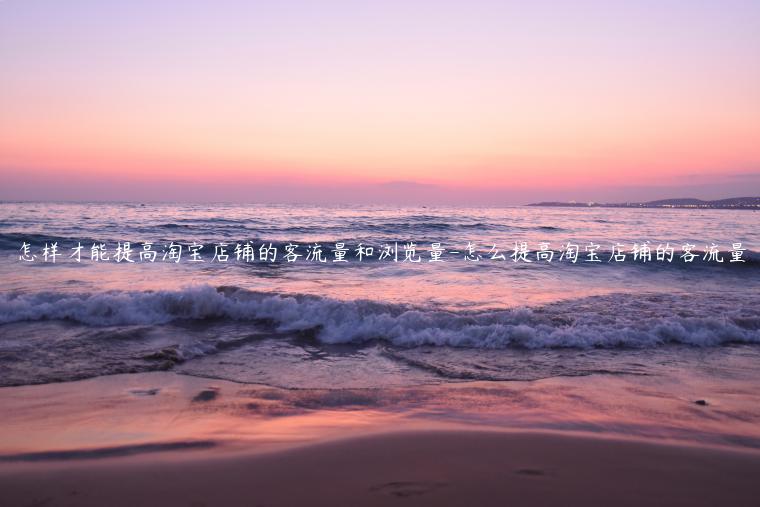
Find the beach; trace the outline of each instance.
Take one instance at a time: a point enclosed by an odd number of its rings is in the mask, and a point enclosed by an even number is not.
[[[193,451],[160,459],[134,458],[121,460],[111,459],[83,463],[24,466],[0,476],[5,505],[39,505],[120,506],[143,505],[187,506],[314,505],[568,505],[719,505],[749,506],[757,504],[760,457],[755,454],[545,434],[525,433],[514,434],[465,430],[411,433],[389,433],[314,445],[259,455],[221,457]]]
[[[165,373],[151,373],[98,378],[76,382],[0,389],[3,454],[0,458],[1,505],[41,505],[82,506],[117,505],[213,506],[218,505],[568,505],[757,505],[760,452],[751,434],[717,441],[686,427],[677,430],[665,421],[640,422],[638,433],[626,418],[612,415],[601,396],[594,393],[592,378],[555,382],[529,389],[495,381],[445,386],[396,390],[389,403],[372,402],[372,395],[361,391],[303,393]],[[563,423],[549,428],[530,422],[547,410],[563,411],[557,405],[560,398],[577,405],[587,424],[583,430],[577,413],[568,410]],[[722,411],[685,400],[677,408],[687,420],[696,408],[707,417],[715,417]],[[628,396],[634,413],[651,410],[640,397]],[[605,396],[615,397],[631,386],[606,386]],[[535,399],[546,399],[551,392],[556,399],[536,408]],[[404,398],[413,400],[414,410],[405,408]]]

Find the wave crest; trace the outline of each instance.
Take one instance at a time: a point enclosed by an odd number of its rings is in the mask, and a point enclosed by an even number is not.
[[[232,287],[198,286],[175,291],[109,292],[90,294],[42,293],[0,296],[0,324],[42,320],[67,320],[91,326],[159,325],[184,320],[228,319],[238,321],[267,322],[281,332],[312,332],[320,342],[334,344],[385,340],[397,346],[408,347],[427,345],[480,348],[571,348],[616,347],[647,348],[673,343],[701,346],[713,346],[729,343],[760,343],[760,314],[752,308],[760,307],[757,301],[746,295],[736,301],[718,300],[694,296],[617,294],[572,300],[534,308],[520,308],[483,312],[438,310],[361,300],[344,301],[308,295],[288,295],[254,292]]]

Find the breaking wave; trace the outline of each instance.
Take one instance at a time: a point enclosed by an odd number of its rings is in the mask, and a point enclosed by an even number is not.
[[[347,301],[308,295],[286,295],[248,291],[234,287],[197,286],[176,291],[108,292],[89,294],[44,293],[0,295],[0,324],[44,320],[65,320],[91,326],[163,325],[186,320],[228,320],[263,323],[280,332],[309,332],[320,342],[328,344],[362,343],[374,340],[383,340],[400,347],[430,345],[475,348],[646,348],[675,343],[706,347],[730,343],[760,343],[760,296],[743,294],[733,300],[723,295],[719,300],[704,296],[617,294],[576,299],[533,308],[518,308],[495,311],[449,311],[361,300]]]

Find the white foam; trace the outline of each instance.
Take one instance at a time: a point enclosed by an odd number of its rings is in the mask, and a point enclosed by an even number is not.
[[[728,312],[719,308],[711,312],[709,304],[689,299],[688,305],[704,304],[704,310],[688,316],[660,299],[645,309],[632,295],[613,295],[599,301],[601,310],[596,310],[584,300],[532,310],[524,308],[487,312],[429,310],[360,300],[343,301],[313,296],[299,296],[258,293],[231,288],[219,290],[208,286],[199,286],[176,291],[136,292],[111,292],[92,294],[41,293],[22,295],[0,294],[0,323],[64,319],[92,326],[112,326],[164,324],[183,319],[193,320],[219,318],[240,321],[269,320],[281,331],[314,330],[318,339],[325,343],[358,343],[374,339],[384,339],[400,346],[434,345],[483,348],[503,348],[513,346],[530,348],[567,347],[652,347],[668,343],[713,346],[731,342],[760,343],[760,316]]]

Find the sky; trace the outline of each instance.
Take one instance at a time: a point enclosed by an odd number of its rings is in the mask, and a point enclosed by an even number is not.
[[[760,194],[760,1],[484,1],[320,1],[164,0],[117,2],[74,0],[0,0],[0,200],[165,200],[309,202],[446,202],[456,204],[518,204],[540,200],[622,201],[682,197],[717,198]]]

